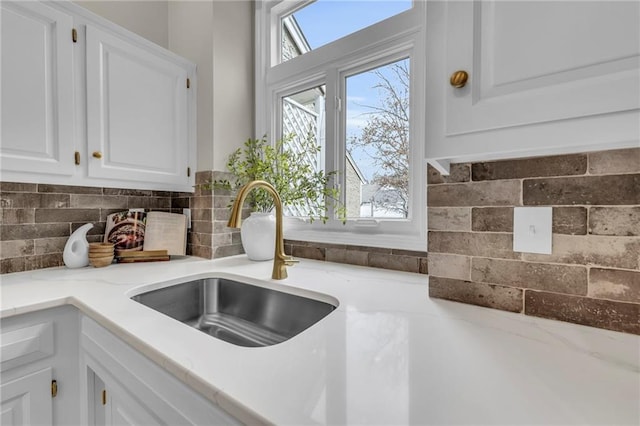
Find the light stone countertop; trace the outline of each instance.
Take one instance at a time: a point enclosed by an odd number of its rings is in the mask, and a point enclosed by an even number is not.
[[[305,424],[556,424],[592,424],[615,425],[640,423],[640,336],[636,336],[428,298],[428,277],[421,275],[306,260],[289,269],[288,280],[270,281],[271,262],[250,262],[242,255],[213,261],[191,258],[161,262],[78,269],[54,268],[1,276],[0,314],[2,318],[66,304],[74,306],[240,420],[248,423]],[[339,302],[338,308],[323,320],[286,342],[263,348],[239,347],[211,337],[130,300],[129,296],[166,285],[204,276],[233,276],[265,281],[260,285],[283,288],[299,294],[314,292]]]

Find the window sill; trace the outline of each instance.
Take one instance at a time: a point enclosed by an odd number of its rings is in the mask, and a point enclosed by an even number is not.
[[[304,230],[297,227],[293,229],[285,224],[284,235],[286,239],[300,241],[313,242],[327,244],[336,244],[360,246],[384,248],[418,251],[427,251],[427,240],[426,236],[417,231],[413,235],[399,234],[389,234],[365,232],[352,232],[344,230],[332,229],[328,227],[325,229],[320,228]]]

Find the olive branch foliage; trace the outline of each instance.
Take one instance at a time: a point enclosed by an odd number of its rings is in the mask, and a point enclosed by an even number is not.
[[[236,192],[244,185],[255,180],[262,180],[272,184],[280,196],[284,205],[306,212],[310,221],[321,220],[324,224],[328,219],[329,208],[333,206],[336,217],[346,223],[346,209],[340,198],[340,192],[333,184],[333,180],[337,178],[337,171],[326,172],[321,170],[316,171],[305,157],[309,155],[316,156],[322,148],[314,142],[313,135],[303,138],[298,142],[301,149],[296,149],[291,145],[297,135],[291,134],[271,144],[264,135],[261,139],[249,139],[244,143],[244,147],[238,149],[229,156],[226,167],[234,176],[233,180],[224,179],[209,181],[202,186],[206,189],[219,189]],[[256,188],[246,196],[254,212],[270,212],[275,208],[272,196],[263,188]]]

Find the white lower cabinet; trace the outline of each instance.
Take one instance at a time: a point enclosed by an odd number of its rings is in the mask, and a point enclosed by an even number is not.
[[[71,425],[80,424],[80,413],[77,402],[80,398],[78,368],[78,311],[70,307],[62,307],[3,319],[0,342],[0,410],[1,414],[0,425]]]
[[[0,425],[7,425],[211,425],[242,425],[215,404],[196,392],[89,318],[82,316],[75,307],[65,306],[2,319],[0,345]]]
[[[81,335],[80,339],[81,355],[81,372],[83,392],[87,399],[82,405],[86,410],[86,425],[222,425],[241,424],[213,403],[191,389],[141,354],[117,338],[90,318],[84,317],[81,320]]]

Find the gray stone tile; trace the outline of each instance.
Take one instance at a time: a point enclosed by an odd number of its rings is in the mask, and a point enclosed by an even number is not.
[[[596,235],[627,236],[640,236],[640,205],[633,207],[591,207],[589,210],[589,233]]]
[[[553,251],[551,255],[542,254],[522,253],[522,259],[527,261],[538,262],[589,265],[628,269],[639,269],[640,237],[579,236],[553,234]]]
[[[520,200],[521,182],[517,180],[504,180],[500,181],[490,181],[459,184],[428,185],[428,207],[458,207],[467,206],[471,207],[488,206],[515,206],[520,205]]]
[[[527,290],[525,294],[525,314],[533,316],[563,321],[627,333],[640,334],[640,304],[596,299],[577,296]]]
[[[70,207],[77,208],[93,208],[116,209],[126,210],[129,206],[128,205],[127,196],[107,195],[93,195],[71,194]]]
[[[513,232],[513,207],[486,207],[484,208],[473,208],[471,218],[472,223],[471,228],[473,231],[488,232]]]
[[[348,245],[345,246],[341,245],[334,245],[334,247],[341,248],[345,248],[348,250],[357,251],[361,251],[369,253],[374,253],[389,254],[393,253],[391,248],[362,246]],[[309,243],[312,245],[316,245],[316,243]]]
[[[640,174],[630,174],[626,175],[590,176],[547,179],[528,179],[523,182],[523,199],[524,205],[633,205],[640,204]]]
[[[191,245],[191,255],[207,259],[211,259],[215,257],[213,257],[213,252],[212,247]],[[217,256],[220,257],[226,257],[224,256]],[[222,249],[220,248],[219,248],[215,250]]]
[[[241,244],[232,245],[221,247],[216,247],[214,252],[213,258],[217,259],[218,258],[244,254],[243,248]]]
[[[213,197],[212,196],[213,202],[213,207],[216,208],[231,208],[233,204],[233,198],[235,197],[227,196],[217,195]]]
[[[149,197],[153,196],[153,191],[151,190],[126,189],[115,188],[104,188],[103,191],[104,195],[111,196],[136,196]]]
[[[203,196],[199,197],[196,197],[192,198],[191,203],[191,208],[194,209],[209,209],[213,208],[213,197],[209,196]],[[224,206],[223,206],[225,210],[230,210]]]
[[[427,211],[428,221],[428,226],[429,230],[454,231],[471,231],[471,208],[467,207],[428,207]]]
[[[212,222],[204,221],[192,221],[192,225],[191,232],[197,233],[201,233],[212,234],[213,230],[213,224]]]
[[[438,253],[430,252],[428,256],[428,268],[430,276],[470,281],[471,277],[471,257],[459,255]]]
[[[511,287],[528,288],[568,294],[587,295],[587,268],[583,266],[574,266],[527,262],[485,258],[472,258],[471,281],[505,285]]]
[[[378,268],[408,272],[419,273],[420,267],[420,258],[411,256],[406,256],[390,255],[378,253],[369,253],[369,266]]]
[[[327,249],[322,248],[308,247],[302,246],[292,245],[292,255],[295,257],[318,260],[325,260],[325,250]]]
[[[213,210],[211,209],[193,209],[191,210],[192,220],[208,221],[212,221],[213,219]],[[226,227],[226,221],[218,221],[220,222],[224,222]]]
[[[583,207],[553,207],[552,233],[574,235],[586,235],[587,231],[587,209]]]
[[[2,208],[0,211],[0,224],[8,225],[13,224],[21,224],[34,223],[35,219],[35,208],[17,209]]]
[[[36,255],[56,253],[62,253],[68,239],[67,237],[59,237],[55,238],[47,238],[39,239],[35,240],[35,253]]]
[[[213,172],[211,171],[197,171],[195,175],[195,183],[198,184],[202,184],[212,180],[213,178]]]
[[[6,182],[0,182],[0,192],[37,192],[37,184],[26,183]]]
[[[427,182],[430,186],[431,184],[452,183],[456,183],[469,182],[471,178],[470,164],[460,163],[459,164],[450,164],[450,173],[448,176],[444,176],[437,171],[437,170],[430,165],[427,166]]]
[[[218,247],[232,245],[232,237],[231,233],[225,233],[223,234],[216,234],[211,236],[211,240],[210,244],[199,244],[202,245],[210,245],[213,247]],[[195,234],[198,235],[207,235],[205,234]]]
[[[511,234],[493,233],[478,233],[450,232],[430,231],[428,237],[429,256],[433,252],[497,258],[520,259],[520,253],[513,252],[513,238]]]
[[[423,258],[419,258],[420,263],[419,266],[419,273],[422,274],[429,274],[429,271],[428,266],[429,268],[428,262],[428,258],[424,257]]]
[[[415,257],[422,257],[426,258],[427,256],[427,252],[425,251],[408,250],[398,249],[392,249],[391,253],[394,255],[412,256]]]
[[[76,194],[88,194],[101,195],[103,190],[99,187],[74,186],[62,185],[38,184],[37,192],[44,193]]]
[[[625,149],[605,151],[589,153],[589,174],[604,174],[627,173],[636,173],[640,172],[640,148]]]
[[[475,163],[472,166],[472,180],[476,181],[506,179],[516,179],[533,177],[564,176],[585,174],[587,169],[587,156],[584,154],[568,155],[499,161],[495,162]]]
[[[100,221],[100,209],[77,209],[69,208],[67,209],[37,209],[35,212],[35,223],[48,223],[89,222]]]
[[[70,223],[55,223],[53,224],[36,224],[14,225],[2,225],[1,230],[1,241],[18,240],[23,240],[43,238],[54,237],[68,237],[70,234]]]
[[[523,305],[523,298],[521,289],[507,287],[496,285],[480,283],[474,283],[466,281],[429,276],[429,297],[439,298],[469,304],[512,312],[518,313],[522,311]]]
[[[636,303],[640,303],[640,271],[634,271],[610,269],[591,268],[589,274],[589,296],[595,298],[617,300]]]
[[[170,200],[172,210],[173,209],[177,209],[190,208],[190,200],[192,200],[188,197],[182,197],[178,198],[172,197]]]
[[[129,208],[140,208],[148,210],[167,209],[167,210],[171,208],[171,199],[168,197],[153,197],[131,196],[127,196],[127,201]]]
[[[25,257],[20,257],[18,258],[14,258],[4,259],[0,260],[0,274],[4,274],[25,271]]]
[[[70,206],[70,195],[66,194],[52,194],[30,193],[7,193],[9,192],[0,194],[0,204],[2,208],[17,208],[21,209],[36,208],[65,208]]]
[[[347,250],[343,248],[326,248],[326,261],[338,263],[349,264],[363,266],[368,266],[368,253],[363,251]]]
[[[2,259],[22,257],[34,254],[34,240],[28,239],[30,240],[16,240],[4,241],[0,242],[0,256]]]

